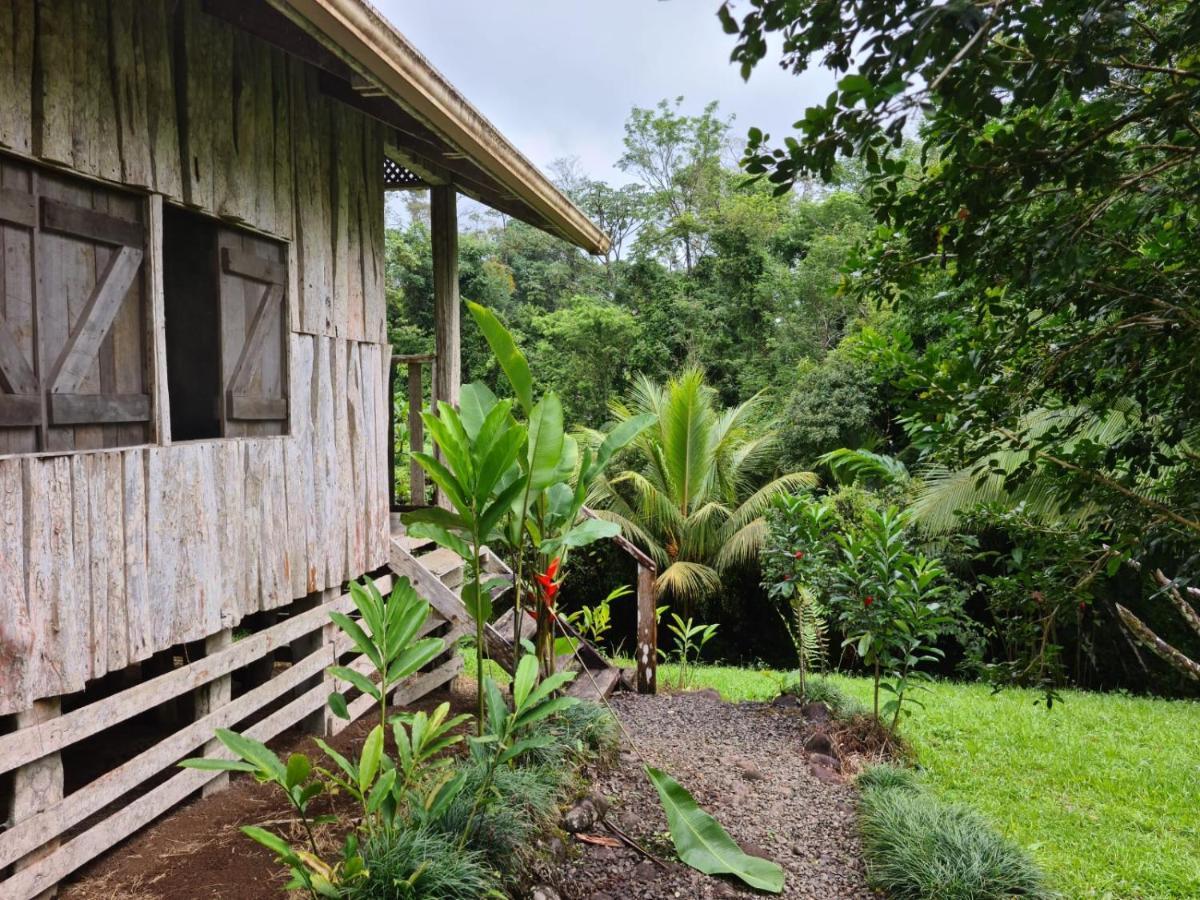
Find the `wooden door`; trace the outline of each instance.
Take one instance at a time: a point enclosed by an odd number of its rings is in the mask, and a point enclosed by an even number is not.
[[[219,298],[222,383],[221,409],[224,437],[282,435],[287,433],[288,416],[286,332],[287,272],[285,247],[277,242],[239,231],[221,228],[218,235]]]

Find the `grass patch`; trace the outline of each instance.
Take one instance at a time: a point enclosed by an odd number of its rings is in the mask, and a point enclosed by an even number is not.
[[[1177,900],[1200,897],[1200,703],[1071,691],[1051,711],[1036,703],[1038,692],[1013,689],[994,694],[987,685],[939,682],[917,696],[926,705],[904,721],[900,730],[915,752],[926,788],[939,799],[971,807],[1000,833],[1028,851],[1055,889],[1067,897],[1107,900]],[[695,668],[695,686],[717,688],[726,700],[763,699],[764,688],[779,678],[778,673],[764,671],[702,666]],[[865,704],[871,700],[868,679],[834,675],[827,679],[851,698]]]
[[[860,825],[869,882],[895,900],[1006,900],[1013,897],[1050,899],[1041,872],[1022,849],[996,832],[980,815],[962,805],[946,803],[922,790],[903,771],[882,765],[877,773],[870,770],[860,779],[863,790],[860,806]]]

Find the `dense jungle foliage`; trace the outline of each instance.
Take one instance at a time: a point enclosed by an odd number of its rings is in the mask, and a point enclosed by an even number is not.
[[[846,542],[892,506],[903,512],[908,550],[938,559],[961,619],[941,634],[942,669],[1032,685],[1190,691],[1200,669],[1187,668],[1200,646],[1187,600],[1200,573],[1200,278],[1200,119],[1200,6],[1183,2],[1136,5],[1056,0],[1052,17],[1038,4],[875,2],[800,7],[784,0],[723,6],[722,20],[746,77],[773,52],[795,72],[819,61],[840,75],[828,102],[798,113],[799,140],[750,130],[747,143],[714,103],[699,110],[679,99],[631,112],[625,129],[624,186],[595,181],[569,162],[556,166],[557,183],[614,238],[608,257],[593,260],[519,222],[481,218],[461,240],[462,295],[495,310],[518,335],[538,379],[561,394],[568,424],[598,429],[652,386],[700,371],[720,410],[750,404],[755,416],[741,436],[759,455],[752,477],[726,497],[725,507],[783,475],[811,472],[821,480],[807,501],[830,504]],[[712,655],[791,662],[796,654],[780,616],[779,572],[736,554],[738,564],[710,566],[718,582],[694,605],[697,615],[722,622]],[[414,196],[403,225],[387,235],[392,339],[399,353],[433,346],[428,213]],[[587,551],[597,575],[576,602],[595,602],[624,578],[616,557],[600,546]],[[483,338],[464,322],[464,378],[497,382]],[[782,553],[798,513],[776,506],[756,533],[764,553]],[[653,469],[653,453],[631,451],[616,462],[636,479]],[[674,540],[651,509],[639,524],[668,554]],[[611,639],[629,635],[631,610],[617,605]],[[839,631],[825,662],[844,654]],[[630,510],[645,494],[623,496]]]

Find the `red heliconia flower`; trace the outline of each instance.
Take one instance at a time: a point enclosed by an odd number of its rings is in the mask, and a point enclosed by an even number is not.
[[[864,607],[870,607],[873,603],[875,598],[871,595],[867,595],[864,599]]]
[[[555,557],[551,562],[545,572],[535,575],[535,579],[542,588],[543,599],[548,607],[553,607],[555,597],[560,585],[554,580],[559,568],[560,558]]]
[[[804,557],[804,552],[798,549],[794,554],[794,558],[801,561]]]

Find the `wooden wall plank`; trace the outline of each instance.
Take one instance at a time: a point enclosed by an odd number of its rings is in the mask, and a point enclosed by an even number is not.
[[[71,115],[73,87],[71,66],[62,64],[64,60],[71,60],[75,51],[74,29],[75,15],[74,4],[69,0],[39,0],[36,41],[36,59],[54,62],[43,66],[33,81],[32,113],[33,153],[48,161],[68,165],[73,162],[71,134]]]
[[[34,45],[34,0],[9,0],[0,19],[0,146],[22,153],[31,153],[32,102]]]
[[[148,658],[157,648],[155,642],[154,601],[149,580],[147,538],[147,451],[132,451],[122,454],[122,469],[125,575],[125,603],[128,634],[128,662],[136,662]],[[154,583],[153,589],[156,595],[162,587]]]
[[[173,29],[167,3],[142,3],[139,8],[142,26],[142,44],[138,51],[144,61],[149,140],[154,189],[159,193],[175,200],[182,200],[183,193],[174,71],[175,66]]]
[[[141,53],[143,21],[140,14],[141,0],[108,0],[111,5],[112,26],[111,30],[112,68],[116,96],[120,138],[122,180],[125,184],[146,187],[153,185],[153,169],[150,158],[151,141],[147,100],[147,77],[144,57]]]
[[[33,701],[33,682],[35,637],[26,599],[25,493],[21,458],[0,459],[0,715],[7,715],[26,709]]]
[[[27,577],[26,598],[35,644],[32,678],[32,692],[35,697],[49,697],[81,690],[87,677],[90,660],[84,652],[87,642],[83,616],[78,615],[78,604],[86,602],[76,588],[71,473],[71,457],[25,459],[24,490],[27,500],[25,520]]]
[[[177,110],[183,196],[189,205],[205,210],[215,210],[216,178],[214,152],[214,133],[219,123],[215,119],[215,108],[218,98],[213,60],[216,52],[213,22],[200,9],[200,0],[182,0],[178,8],[179,57],[174,75],[181,86],[179,93],[181,102]]]
[[[70,457],[71,473],[71,529],[75,579],[72,588],[72,604],[68,614],[78,620],[77,633],[83,642],[68,649],[71,653],[80,656],[85,680],[103,675],[107,665],[107,655],[99,662],[96,645],[97,635],[93,621],[94,617],[92,583],[91,538],[89,498],[88,458],[82,454]]]

